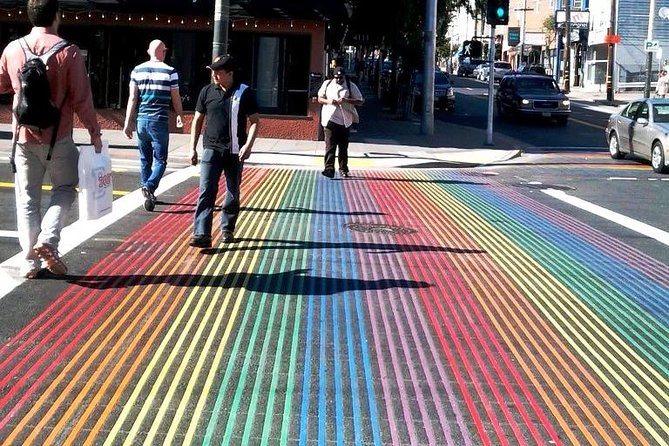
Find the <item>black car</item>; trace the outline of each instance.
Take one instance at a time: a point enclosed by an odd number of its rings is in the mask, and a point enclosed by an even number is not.
[[[434,77],[434,102],[435,108],[450,110],[454,110],[455,106],[455,93],[449,76],[440,70],[435,70]],[[420,109],[420,104],[422,104],[423,76],[421,72],[415,72],[412,77],[412,81],[414,101],[414,109]]]
[[[557,83],[552,77],[535,74],[523,74],[513,73],[503,77],[497,89],[495,100],[498,113],[504,116],[510,115],[517,117],[521,116],[554,119],[561,125],[566,125],[571,112],[569,99],[559,87]]]
[[[460,63],[457,70],[457,76],[463,77],[462,76],[466,77],[473,74],[476,67],[484,62],[483,60],[479,59],[466,59]]]
[[[544,66],[542,65],[531,65],[523,64],[518,67],[517,71],[518,73],[529,74],[535,74],[546,75],[546,70]]]

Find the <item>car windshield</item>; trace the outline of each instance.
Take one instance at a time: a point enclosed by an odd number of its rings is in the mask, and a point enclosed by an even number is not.
[[[519,78],[516,82],[519,91],[530,93],[554,93],[559,92],[559,89],[552,78],[527,78],[523,79]]]
[[[448,76],[444,73],[440,71],[435,71],[435,85],[443,85],[445,84],[450,86],[450,80]],[[423,85],[423,78],[422,73],[416,73],[415,78],[415,84],[419,85]]]
[[[653,104],[653,109],[654,121],[660,123],[669,123],[669,104]]]
[[[495,68],[506,69],[511,69],[512,67],[510,63],[506,62],[495,62],[494,65]]]

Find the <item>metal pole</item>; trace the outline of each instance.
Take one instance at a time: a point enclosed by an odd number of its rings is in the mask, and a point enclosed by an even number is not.
[[[215,4],[213,33],[212,60],[221,55],[228,54],[228,33],[230,14],[230,0],[216,0]]]
[[[521,65],[523,62],[524,50],[525,46],[526,34],[526,13],[528,9],[527,6],[527,0],[524,0],[523,11],[523,21],[522,30],[521,51],[518,65]]]
[[[554,65],[555,69],[553,75],[557,83],[561,82],[560,81],[560,73],[561,59],[562,37],[562,33],[561,29],[557,20],[558,15],[556,9],[555,14],[555,32],[557,43],[556,41],[556,45],[555,64]]]
[[[649,99],[650,95],[650,89],[652,70],[653,56],[652,52],[648,51],[647,53],[646,74],[646,78],[644,92],[644,97]],[[648,29],[647,40],[653,40],[653,33],[655,10],[655,0],[650,0],[649,16]]]
[[[571,20],[570,13],[571,15],[570,2],[573,0],[566,0],[565,5],[565,31],[566,35],[565,37],[564,74],[564,89],[566,93],[570,93],[570,69],[571,71],[570,62],[571,31],[570,26]]]
[[[494,145],[493,140],[493,111],[494,89],[494,63],[495,47],[494,43],[495,35],[495,25],[491,24],[489,52],[488,60],[489,62],[489,66],[488,105],[488,117],[487,121],[486,144],[489,145]]]
[[[424,44],[425,48],[424,57],[425,57],[423,75],[424,81],[423,102],[423,107],[421,117],[421,133],[427,135],[434,135],[434,89],[436,38],[436,22],[437,0],[427,0],[426,5],[426,20],[424,38]]]
[[[610,105],[614,105],[614,87],[613,83],[614,69],[614,58],[615,44],[610,42],[608,45],[607,60],[606,89],[607,97],[607,101]],[[610,25],[609,23],[608,35],[611,36],[616,34],[616,0],[611,0]]]

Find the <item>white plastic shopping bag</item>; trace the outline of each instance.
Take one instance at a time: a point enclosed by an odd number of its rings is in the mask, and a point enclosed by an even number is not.
[[[80,220],[93,220],[101,217],[111,212],[113,199],[113,187],[111,163],[111,159],[109,154],[108,141],[103,141],[103,148],[100,154],[96,153],[93,145],[79,145],[79,161],[78,165],[79,175],[79,216]]]

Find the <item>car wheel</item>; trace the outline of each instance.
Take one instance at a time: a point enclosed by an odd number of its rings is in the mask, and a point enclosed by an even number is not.
[[[624,155],[620,150],[619,141],[616,133],[612,133],[609,140],[609,151],[611,158],[616,159],[620,159],[624,157]]]
[[[665,173],[669,171],[669,170],[665,165],[665,159],[663,145],[659,142],[655,142],[652,147],[651,154],[651,162],[653,169],[656,173]]]

